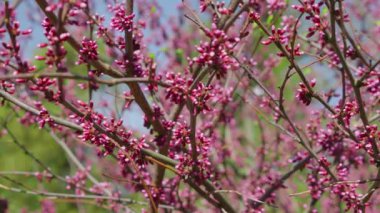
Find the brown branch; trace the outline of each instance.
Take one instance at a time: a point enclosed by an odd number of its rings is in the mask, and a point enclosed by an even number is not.
[[[369,133],[366,127],[369,126],[369,123],[365,109],[364,101],[363,101],[360,89],[357,85],[354,77],[350,70],[345,58],[339,47],[335,34],[329,35],[327,31],[327,30],[323,31],[325,32],[327,40],[331,45],[338,56],[340,61],[347,76],[352,86],[356,100],[358,104],[359,110],[359,115],[360,117],[366,132],[369,136]],[[335,1],[331,0],[330,2],[331,4],[329,9],[330,11],[330,24],[335,27],[335,21],[336,17],[335,13],[335,9],[334,5]],[[370,141],[372,148],[374,152],[374,159],[378,162],[380,157],[379,154],[379,150],[375,139],[370,139]]]
[[[117,84],[126,83],[145,83],[147,84],[152,83],[156,83],[161,86],[164,87],[169,87],[169,85],[163,82],[159,81],[155,81],[148,78],[138,77],[115,78],[107,79],[103,79],[96,77],[94,78],[86,76],[72,74],[70,73],[55,72],[57,73],[41,73],[43,74],[35,73],[22,73],[14,75],[6,75],[0,76],[0,80],[4,80],[25,79],[29,79],[46,78],[46,77],[50,78],[67,79],[91,81],[98,83],[103,84],[110,86],[113,86]]]
[[[380,179],[369,179],[367,180],[361,180],[345,181],[339,181],[335,183],[330,184],[321,188],[321,189],[325,189],[335,185],[344,184],[364,184],[366,183],[380,181]],[[306,190],[306,191],[295,193],[289,194],[289,196],[297,196],[301,195],[312,192],[310,190]]]
[[[293,169],[286,173],[279,179],[269,188],[266,191],[265,189],[265,193],[257,200],[263,201],[261,202],[257,202],[254,204],[254,208],[257,208],[263,204],[262,202],[265,202],[272,194],[274,192],[283,185],[284,182],[289,178],[296,172],[305,166],[306,164],[312,157],[310,155],[304,159],[303,160],[298,162],[293,168]]]

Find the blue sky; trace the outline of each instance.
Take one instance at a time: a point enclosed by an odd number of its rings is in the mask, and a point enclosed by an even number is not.
[[[21,29],[29,29],[29,28],[33,29],[33,32],[27,43],[23,45],[24,51],[25,56],[32,57],[37,44],[46,40],[43,34],[42,28],[40,24],[33,21],[33,19],[39,20],[41,19],[41,15],[35,12],[36,4],[32,1],[22,1],[17,10],[17,19],[21,24]],[[163,11],[162,16],[163,20],[166,20],[172,16],[176,16],[178,14],[177,9],[177,5],[181,3],[181,0],[158,0],[158,2],[161,7]],[[106,21],[112,18],[108,14],[110,14],[104,4],[99,5],[95,7],[96,12],[100,14],[106,14]],[[191,1],[193,5],[197,1]],[[93,0],[91,1],[97,1]]]

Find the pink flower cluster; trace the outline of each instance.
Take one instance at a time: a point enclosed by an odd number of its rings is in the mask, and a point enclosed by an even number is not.
[[[297,91],[296,98],[304,104],[306,105],[310,105],[312,98],[312,94],[309,90],[304,83],[299,83],[299,87],[301,88],[297,89]],[[310,86],[313,87],[316,85],[316,80],[314,79],[310,81]]]
[[[133,29],[133,19],[135,16],[135,14],[132,14],[128,15],[125,9],[124,5],[120,5],[122,4],[118,5],[113,8],[114,16],[112,17],[110,26],[114,29],[120,31],[132,31]]]
[[[87,63],[90,61],[94,61],[98,60],[98,54],[97,50],[98,46],[97,47],[96,41],[91,40],[84,38],[82,40],[82,47],[80,50],[79,60],[78,60],[77,64]]]
[[[206,31],[206,36],[211,40],[208,42],[202,42],[197,48],[198,53],[199,51],[199,56],[193,58],[190,65],[196,63],[202,66],[208,66],[214,69],[216,73],[217,78],[221,78],[224,77],[228,70],[232,69],[236,69],[240,66],[235,59],[229,54],[233,50],[240,40],[238,37],[230,37],[222,30],[218,29],[214,23],[211,29]]]

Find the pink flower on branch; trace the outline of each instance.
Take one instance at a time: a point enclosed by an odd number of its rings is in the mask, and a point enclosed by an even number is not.
[[[301,88],[297,89],[297,91],[296,98],[304,104],[306,105],[310,105],[312,98],[312,93],[308,89],[304,83],[299,83],[299,87]],[[316,79],[312,79],[310,83],[310,86],[313,87],[316,85]]]
[[[98,60],[98,53],[97,49],[98,47],[96,41],[90,40],[86,38],[83,38],[82,41],[82,48],[80,49],[80,53],[79,58],[77,62],[77,64],[87,63],[91,61],[95,61]]]
[[[129,31],[129,32],[133,30],[133,19],[135,16],[135,14],[132,14],[128,15],[124,5],[120,4],[121,5],[118,5],[113,8],[114,16],[112,17],[110,26],[114,29],[118,30],[119,31]]]

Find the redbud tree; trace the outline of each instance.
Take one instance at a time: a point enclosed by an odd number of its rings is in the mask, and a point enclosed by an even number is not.
[[[313,212],[380,212],[380,177],[379,130],[380,70],[378,53],[380,49],[379,0],[232,0],[228,1],[208,0],[190,1],[158,0],[3,0],[0,6],[0,88],[1,110],[7,112],[1,117],[2,138],[13,141],[30,159],[36,166],[36,171],[0,173],[0,190],[40,197],[42,212],[56,212],[53,198],[70,200],[78,205],[95,205],[109,212]],[[19,136],[8,123],[17,121],[24,130],[43,131],[50,135],[49,143],[57,143],[61,146],[60,157],[67,156],[74,166],[74,171],[51,169],[53,162],[44,162],[20,142]],[[29,186],[14,179],[18,175],[34,178],[40,187]],[[50,182],[56,182],[66,187],[60,191],[51,191],[43,187]],[[166,4],[175,4],[176,11],[167,15]],[[5,212],[10,201],[3,197],[0,206]],[[26,3],[28,11],[19,9]],[[28,141],[41,146],[39,141]]]

